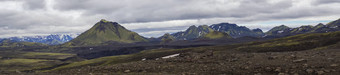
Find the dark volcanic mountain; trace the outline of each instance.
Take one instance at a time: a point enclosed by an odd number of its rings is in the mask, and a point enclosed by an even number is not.
[[[101,21],[96,23],[92,28],[81,34],[76,38],[62,45],[65,46],[81,46],[96,45],[107,42],[111,42],[128,43],[140,42],[144,42],[148,41],[147,39],[141,36],[135,32],[128,30],[116,22],[112,22],[102,19]]]
[[[216,31],[223,32],[227,33],[234,38],[242,37],[247,36],[258,37],[262,37],[264,34],[261,29],[255,29],[251,30],[248,28],[244,26],[239,26],[235,24],[225,23],[222,23],[218,24],[214,24],[209,27],[213,29]]]

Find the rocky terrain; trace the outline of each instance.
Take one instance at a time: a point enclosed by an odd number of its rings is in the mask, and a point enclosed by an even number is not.
[[[222,51],[216,51],[213,49],[205,51],[197,52],[190,52],[182,53],[175,57],[171,58],[161,59],[162,58],[156,59],[143,60],[136,62],[125,63],[107,66],[89,66],[75,69],[52,72],[54,74],[64,74],[95,75],[128,74],[141,74],[150,75],[148,74],[165,75],[171,74],[180,75],[204,75],[211,74],[215,75],[219,74],[226,75],[238,75],[242,74],[249,75],[288,75],[336,75],[340,74],[340,49],[314,50],[299,51],[281,52],[250,53],[226,49]]]

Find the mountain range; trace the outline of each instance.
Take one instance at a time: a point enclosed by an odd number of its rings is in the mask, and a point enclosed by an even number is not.
[[[107,21],[103,19],[98,22],[91,28],[78,36],[78,34],[57,34],[45,36],[23,37],[16,37],[6,38],[12,41],[23,42],[33,42],[42,43],[46,44],[51,45],[63,44],[63,46],[77,46],[96,45],[104,43],[126,43],[147,42],[153,40],[159,41],[162,43],[168,42],[176,40],[186,40],[209,39],[225,39],[245,37],[247,36],[261,38],[275,38],[288,36],[307,33],[320,33],[331,32],[340,30],[340,19],[331,22],[325,25],[320,23],[315,26],[309,25],[293,28],[283,25],[277,26],[264,33],[261,29],[257,28],[258,29],[250,29],[244,26],[239,26],[235,24],[227,23],[222,23],[209,25],[201,25],[197,26],[193,25],[184,31],[173,33],[167,33],[160,37],[156,38],[146,38],[142,36],[135,32],[129,30],[122,26],[116,22]]]
[[[239,26],[235,24],[225,23],[221,23],[217,24],[214,24],[209,26],[207,25],[200,25],[196,27],[195,25],[190,26],[187,30],[174,33],[171,34],[167,33],[160,37],[158,38],[164,41],[175,40],[187,40],[204,39],[217,39],[226,38],[224,39],[231,38],[236,38],[248,36],[255,37],[260,37],[264,36],[264,34],[262,30],[257,28],[258,29],[252,29],[252,30],[244,26]]]
[[[252,30],[244,26],[239,26],[235,24],[225,23],[221,23],[217,24],[214,24],[210,26],[208,26],[216,31],[223,32],[227,33],[234,38],[242,37],[247,36],[256,37],[260,37],[264,35],[264,34],[262,30],[257,28],[258,29],[252,29]]]
[[[171,34],[171,36],[172,36],[177,40],[192,40],[201,38],[210,39],[226,38],[230,38],[230,36],[228,34],[221,32],[216,31],[206,25],[201,25],[197,27],[195,25],[191,25],[193,26],[190,26],[187,30],[183,32],[179,32]]]
[[[294,28],[291,28],[287,26],[283,25],[277,26],[271,29],[267,32],[266,33],[266,37],[282,37],[294,35],[298,34],[311,33],[323,33],[328,32],[339,31],[340,29],[340,19],[333,21],[325,25],[321,23],[320,23],[315,26],[310,25],[306,25]]]
[[[4,38],[0,39],[1,40],[7,39],[12,41],[23,42],[33,42],[46,44],[51,45],[55,45],[64,43],[69,41],[78,36],[80,34],[50,34],[52,35],[42,36],[30,36],[16,37]]]

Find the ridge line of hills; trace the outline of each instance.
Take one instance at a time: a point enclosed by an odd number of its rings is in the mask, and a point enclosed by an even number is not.
[[[152,39],[143,37],[134,32],[127,29],[116,22],[107,21],[103,19],[95,24],[92,28],[81,34],[76,38],[66,43],[60,45],[50,46],[44,44],[28,42],[19,42],[11,40],[1,40],[0,47],[0,74],[11,74],[56,75],[71,75],[78,74],[82,75],[91,74],[156,74],[182,74],[186,73],[201,74],[267,74],[280,74],[284,73],[295,74],[319,74],[319,70],[324,74],[339,74],[339,64],[340,60],[334,60],[339,58],[340,36],[340,20],[333,21],[325,25],[321,24],[314,26],[304,26],[293,28],[288,27],[283,25],[275,27],[264,34],[260,29],[248,29],[245,27],[234,25],[227,23],[216,24],[211,26],[205,25],[195,26],[191,26],[186,30],[181,32],[170,34],[168,33],[161,37]],[[237,30],[251,30],[245,33],[253,33],[260,37],[249,37],[240,35]],[[310,68],[314,72],[309,72]],[[236,30],[227,30],[231,28]],[[170,58],[163,57],[174,56]]]

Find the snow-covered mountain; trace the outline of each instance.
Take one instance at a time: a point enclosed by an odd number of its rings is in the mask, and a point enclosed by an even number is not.
[[[64,43],[69,41],[77,37],[80,34],[50,34],[52,35],[42,36],[26,36],[18,37],[2,38],[5,39],[9,39],[9,40],[21,42],[21,41],[24,42],[34,42],[47,44],[51,45],[55,45]]]

